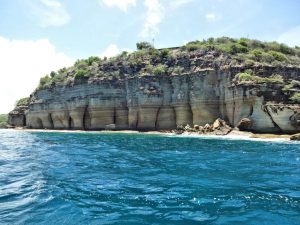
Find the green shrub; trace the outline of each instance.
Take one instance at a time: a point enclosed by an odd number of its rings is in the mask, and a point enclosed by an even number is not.
[[[291,83],[293,86],[294,87],[300,88],[300,81],[296,80],[292,80]]]
[[[269,52],[274,58],[276,60],[281,62],[282,61],[287,61],[287,57],[282,53],[274,51],[269,51]]]
[[[47,75],[45,76],[41,78],[40,77],[39,89],[41,89],[45,87],[45,85],[47,85],[51,80],[51,78]]]
[[[294,93],[289,99],[293,102],[296,103],[300,103],[300,93],[298,92]]]
[[[296,80],[292,80],[289,84],[285,85],[282,90],[285,92],[295,89],[300,89],[300,81]]]
[[[23,98],[19,99],[16,103],[16,106],[22,106],[30,104],[29,103],[30,98],[28,97]]]
[[[58,70],[59,75],[60,74],[63,74],[67,72],[67,68],[65,67],[64,67]]]
[[[0,122],[0,130],[2,128],[6,128],[7,126],[7,122]]]
[[[231,51],[231,45],[225,44],[219,44],[221,45],[217,45],[213,48],[221,52],[228,53],[232,52]]]
[[[150,43],[148,42],[138,42],[140,43],[136,43],[136,46],[138,50],[151,49],[155,47]]]
[[[247,66],[250,67],[255,65],[255,61],[251,59],[246,59],[244,63],[246,67]]]
[[[95,62],[99,62],[100,60],[100,58],[96,56],[93,56],[89,57],[86,61],[86,63],[90,66]]]
[[[223,44],[235,42],[236,41],[232,38],[226,37],[218,37],[220,38],[216,38],[215,41],[216,43]]]
[[[300,47],[299,46],[295,46],[295,56],[300,57]]]
[[[153,73],[154,67],[152,64],[150,64],[146,65],[146,67],[144,69],[145,72],[149,73]]]
[[[261,49],[265,49],[265,47],[266,47],[264,43],[258,40],[249,40],[249,45],[251,49],[258,49],[256,48]]]
[[[152,48],[153,49],[149,49],[146,51],[146,55],[148,54],[152,60],[157,61],[159,61],[161,57],[160,51],[156,49]]]
[[[60,83],[64,81],[65,80],[65,76],[64,78],[63,74],[58,74],[52,78],[51,81],[52,82],[56,83]]]
[[[52,71],[51,71],[50,76],[52,79],[55,75],[56,77],[56,72]]]
[[[162,49],[160,52],[161,57],[164,58],[168,58],[170,55],[170,50],[166,49]]]
[[[261,61],[264,62],[271,63],[275,60],[274,59],[273,55],[267,52],[263,52],[261,56]]]
[[[74,65],[75,67],[80,69],[85,68],[87,68],[88,64],[89,65],[87,60],[83,60],[81,59],[82,60],[77,60]]]
[[[166,66],[162,64],[157,64],[159,65],[154,66],[153,70],[153,74],[156,75],[162,75],[166,73],[167,72],[167,68]]]
[[[187,43],[189,44],[185,44],[187,45],[185,46],[188,51],[194,51],[200,48],[202,46],[200,44],[196,43]]]
[[[248,41],[250,40],[243,38],[242,38],[238,40],[238,44],[242,45],[243,46],[248,47]]]
[[[8,115],[6,114],[0,114],[0,124],[4,125],[4,127],[7,123],[8,119]]]
[[[252,74],[251,74],[247,72],[243,72],[239,73],[235,75],[235,79],[240,82],[245,81],[252,81],[253,79],[253,78]]]
[[[180,66],[176,66],[176,68],[175,66],[172,72],[174,74],[182,74],[184,72],[184,68]]]
[[[88,77],[88,71],[84,69],[81,69],[77,70],[74,76],[75,79],[78,80],[83,79],[87,77]]]
[[[230,51],[229,53],[233,54],[242,53],[246,53],[248,52],[248,48],[240,44],[236,44],[234,43],[230,45]]]
[[[143,59],[150,58],[150,55],[148,50],[142,49],[143,50],[139,50],[135,52],[132,54],[131,53],[130,59]]]
[[[249,52],[249,53],[251,57],[255,60],[260,61],[262,58],[263,53],[264,53],[262,49],[255,49]]]
[[[270,78],[266,78],[264,79],[268,82],[275,83],[284,83],[284,79],[283,79],[282,75],[278,74],[275,74],[269,77]]]
[[[294,55],[295,53],[294,49],[291,48],[286,45],[281,43],[282,44],[275,42],[268,42],[270,43],[266,43],[266,47],[267,49],[272,51],[279,52],[286,55]]]
[[[122,52],[119,56],[120,58],[124,58],[128,56],[128,52],[126,51],[122,51]]]
[[[252,82],[261,84],[262,83],[283,83],[284,81],[282,76],[278,74],[273,75],[269,77],[261,77],[253,75],[251,70],[246,70],[245,72],[239,73],[235,75],[235,80],[237,80],[239,82],[247,82],[252,81]]]

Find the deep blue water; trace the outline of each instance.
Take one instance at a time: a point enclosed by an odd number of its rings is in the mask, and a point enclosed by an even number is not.
[[[300,144],[272,142],[176,137],[136,134],[58,133],[11,131],[0,130],[0,224],[166,224],[229,224],[246,225],[260,224],[281,225],[300,224]]]

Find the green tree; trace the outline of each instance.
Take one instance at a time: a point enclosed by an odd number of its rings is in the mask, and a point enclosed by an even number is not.
[[[149,49],[155,48],[154,47],[154,46],[148,42],[138,42],[140,43],[136,43],[136,46],[138,50]]]

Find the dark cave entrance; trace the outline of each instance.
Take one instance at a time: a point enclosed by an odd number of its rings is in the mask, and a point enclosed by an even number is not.
[[[69,128],[69,129],[73,129],[74,127],[74,123],[72,118],[70,116],[69,118],[69,122],[68,120]]]

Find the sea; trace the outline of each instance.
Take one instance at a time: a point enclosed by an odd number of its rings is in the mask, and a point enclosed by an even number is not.
[[[230,139],[214,137],[195,137],[134,133],[72,132],[74,133],[0,130],[0,224],[54,224],[118,224],[122,225],[147,224],[172,224],[257,225],[300,225],[300,144],[289,141],[259,141],[243,139]]]

